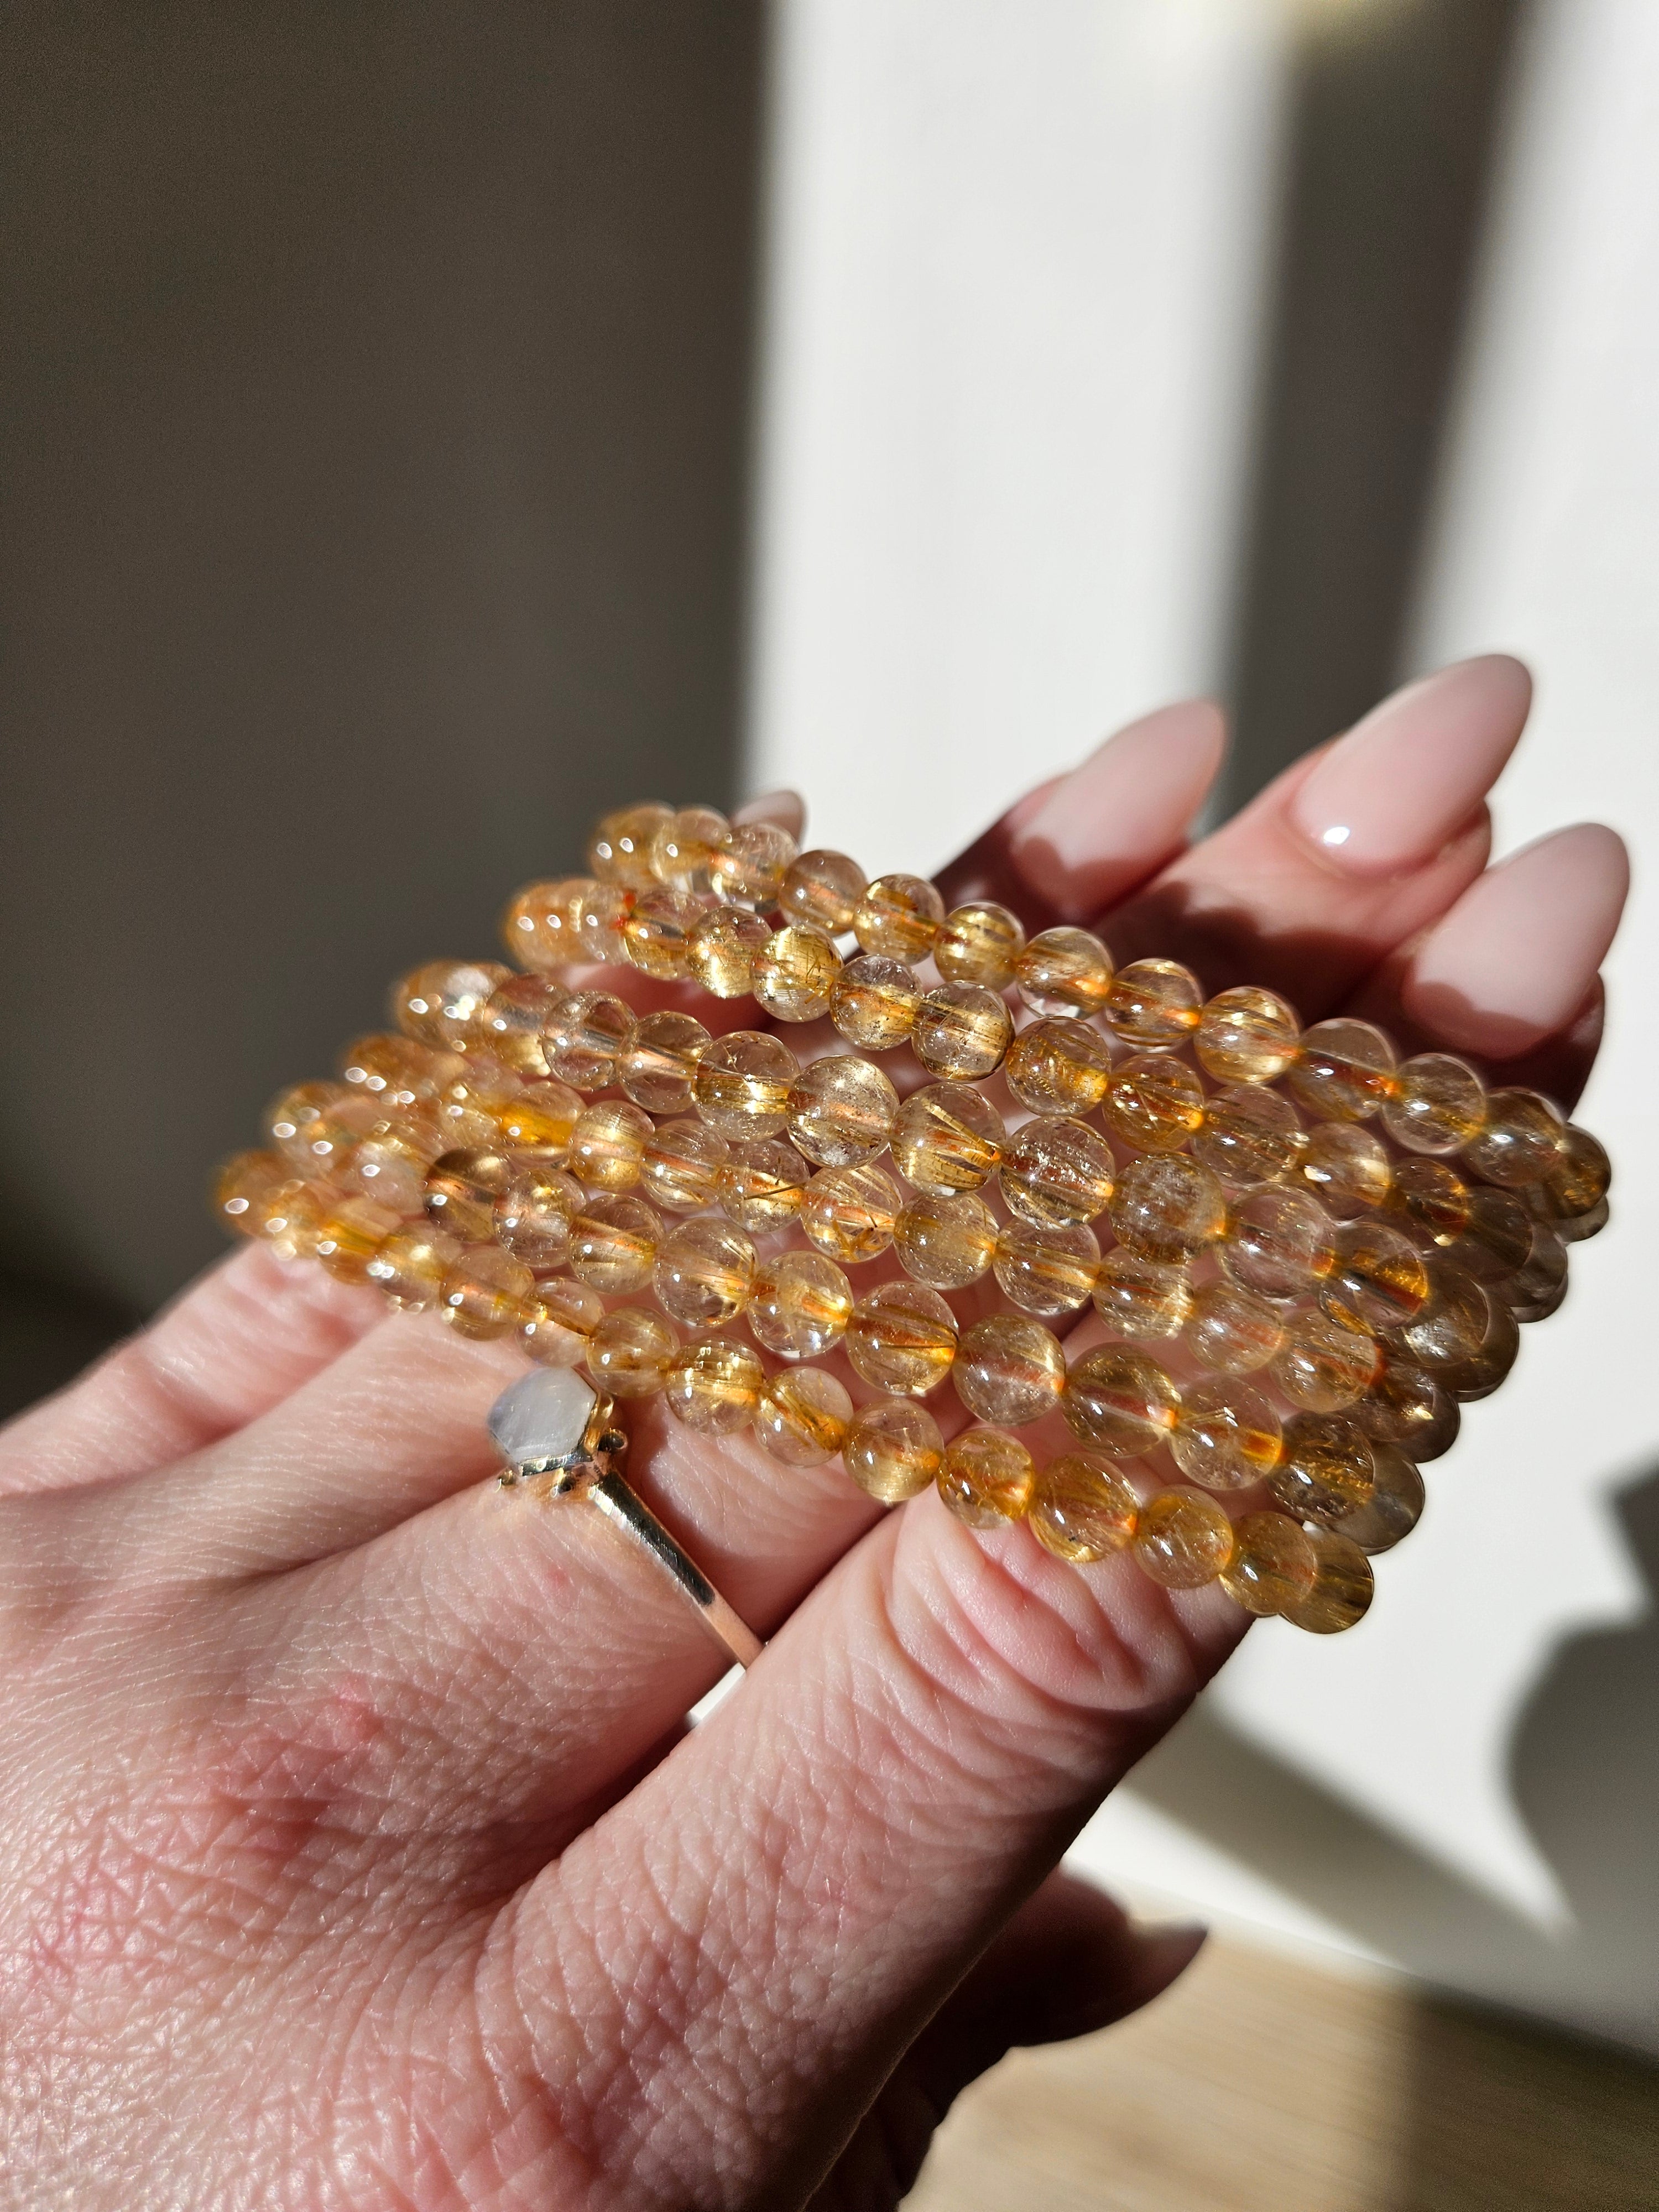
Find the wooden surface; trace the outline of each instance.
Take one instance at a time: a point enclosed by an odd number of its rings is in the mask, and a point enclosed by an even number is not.
[[[1659,2206],[1659,2073],[1623,2057],[1431,1999],[1387,1982],[1353,1978],[1214,1938],[1175,1990],[1139,2018],[1073,2045],[1013,2054],[959,2101],[943,2130],[906,2212],[1655,2212]]]

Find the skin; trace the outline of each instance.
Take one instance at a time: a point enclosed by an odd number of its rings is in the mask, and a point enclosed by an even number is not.
[[[744,1439],[707,1446],[646,1407],[635,1420],[631,1477],[771,1644],[738,1692],[690,1735],[682,1717],[720,1671],[712,1645],[591,1516],[497,1492],[482,1416],[522,1361],[249,1248],[210,1273],[143,1334],[0,1437],[0,2200],[10,2205],[517,2212],[894,2207],[952,2095],[1012,2044],[1086,2033],[1154,1996],[1193,1955],[1199,1932],[1135,1929],[1108,1899],[1053,1871],[1084,1821],[1236,1646],[1243,1617],[1218,1589],[1165,1594],[1121,1559],[1079,1571],[1048,1557],[1024,1528],[975,1535],[928,1495],[884,1516],[833,1468],[782,1469]],[[1248,978],[1284,988],[1310,1019],[1349,1006],[1389,1023],[1413,1047],[1448,1036],[1574,1098],[1600,1029],[1598,969],[1624,897],[1624,854],[1610,831],[1572,830],[1491,872],[1486,794],[1525,721],[1525,672],[1491,659],[1413,688],[1297,811],[1329,747],[1200,845],[1184,837],[1222,752],[1220,717],[1203,704],[1166,709],[1015,807],[946,874],[946,897],[1002,896],[1029,920],[1097,921],[1121,959],[1154,950],[1194,962],[1211,989]],[[1362,853],[1321,840],[1321,806],[1364,823],[1368,779],[1388,801]],[[1419,808],[1401,789],[1413,757],[1432,759]]]

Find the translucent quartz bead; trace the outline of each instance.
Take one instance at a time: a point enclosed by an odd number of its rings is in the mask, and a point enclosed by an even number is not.
[[[931,1413],[911,1399],[888,1397],[878,1400],[855,1413],[842,1446],[842,1458],[848,1474],[868,1495],[884,1504],[896,1504],[919,1494],[934,1483],[943,1464],[944,1449],[939,1429]]]
[[[1447,1391],[1462,1402],[1471,1402],[1492,1395],[1507,1377],[1519,1349],[1519,1326],[1516,1316],[1499,1297],[1484,1291],[1487,1306],[1487,1326],[1474,1352],[1439,1370],[1437,1377]]]
[[[477,1119],[488,1124],[502,1107],[507,1106],[525,1086],[524,1079],[483,1046],[476,1046],[466,1054],[460,1073],[442,1086],[434,1105],[440,1121],[455,1131],[471,1127]],[[464,1136],[457,1136],[458,1144],[471,1140]]]
[[[1230,1566],[1234,1549],[1233,1528],[1227,1515],[1213,1498],[1199,1492],[1174,1489],[1158,1492],[1140,1509],[1133,1544],[1133,1555],[1139,1568],[1155,1583],[1171,1589],[1197,1588],[1217,1579]]]
[[[400,1215],[364,1196],[342,1196],[327,1209],[318,1227],[313,1255],[334,1277],[351,1284],[368,1281],[369,1265],[386,1239],[403,1226]]]
[[[854,1055],[842,1054],[820,1058],[804,1067],[789,1096],[788,1134],[796,1149],[820,1166],[847,1166],[874,1158],[889,1146],[899,1110],[898,1096],[886,1073],[870,1061]]]
[[[1409,1058],[1397,1070],[1395,1090],[1382,1109],[1382,1121],[1390,1137],[1410,1152],[1425,1154],[1452,1153],[1461,1149],[1480,1132],[1486,1117],[1486,1093],[1479,1075],[1464,1060],[1448,1054],[1429,1053]]]
[[[304,1176],[327,1177],[335,1173],[356,1145],[373,1132],[380,1119],[375,1100],[339,1082],[312,1081],[290,1086],[270,1106],[264,1119],[264,1133],[289,1166],[289,1171]]]
[[[731,825],[721,813],[708,806],[694,805],[678,809],[656,829],[649,849],[650,869],[657,882],[676,894],[701,897],[711,892],[713,868],[730,835]]]
[[[654,1132],[650,1117],[640,1108],[625,1100],[608,1100],[588,1106],[578,1119],[571,1136],[568,1158],[571,1170],[591,1188],[617,1193],[636,1187],[641,1179],[645,1146]]]
[[[1085,1352],[1071,1368],[1063,1394],[1062,1411],[1073,1432],[1084,1441],[1124,1457],[1139,1457],[1165,1441],[1175,1430],[1182,1401],[1176,1386],[1166,1371],[1144,1353],[1108,1345]]]
[[[1326,1122],[1310,1131],[1293,1177],[1313,1194],[1331,1218],[1346,1220],[1386,1202],[1393,1170],[1388,1151],[1373,1133],[1353,1123]]]
[[[1029,1450],[1016,1438],[992,1427],[966,1430],[947,1446],[936,1485],[946,1508],[969,1527],[987,1530],[1021,1519],[1028,1510],[1036,1486],[1036,1468]]]
[[[1424,1261],[1408,1237],[1373,1217],[1343,1225],[1335,1231],[1335,1260],[1320,1285],[1319,1301],[1326,1315],[1346,1328],[1369,1332],[1401,1327],[1413,1318],[1429,1296],[1429,1278]]]
[[[426,1211],[433,1224],[466,1243],[489,1242],[495,1236],[495,1201],[513,1185],[514,1163],[511,1155],[504,1151],[466,1149],[445,1153],[431,1164],[426,1177]]]
[[[670,1231],[657,1249],[653,1279],[657,1300],[674,1320],[701,1328],[718,1328],[744,1312],[753,1290],[757,1262],[754,1246],[744,1231],[717,1217],[702,1216],[681,1223]]]
[[[1282,1425],[1271,1403],[1260,1391],[1240,1381],[1226,1379],[1200,1382],[1189,1385],[1182,1394],[1179,1416],[1170,1441],[1171,1455],[1182,1474],[1206,1489],[1223,1492],[1249,1488],[1265,1479],[1277,1465],[1282,1449]]]
[[[1255,986],[1238,986],[1217,994],[1202,1009],[1194,1038],[1194,1052],[1203,1069],[1218,1081],[1230,1084],[1272,1082],[1282,1074],[1294,1061],[1300,1040],[1300,1023],[1293,1008],[1278,994]]]
[[[914,1092],[899,1109],[891,1132],[893,1162],[908,1182],[921,1192],[936,1195],[975,1189],[983,1185],[1001,1163],[1006,1134],[1001,1116],[981,1091],[967,1085],[939,1083]]]
[[[1228,1222],[1225,1200],[1218,1182],[1200,1164],[1182,1155],[1148,1154],[1128,1162],[1119,1180],[1108,1212],[1120,1244],[1143,1257],[1171,1262],[1188,1261],[1221,1236]]]
[[[1102,1113],[1109,1129],[1129,1145],[1144,1151],[1180,1151],[1204,1127],[1205,1096],[1200,1079],[1188,1065],[1165,1054],[1149,1052],[1133,1055],[1115,1068],[1109,1081]]]
[[[1222,1279],[1206,1285],[1194,1297],[1185,1340],[1192,1357],[1203,1367],[1225,1376],[1241,1376],[1258,1370],[1274,1358],[1285,1340],[1285,1315],[1266,1301]]]
[[[481,1012],[477,1026],[479,1042],[521,1076],[541,1078],[550,1073],[544,1047],[547,1024],[562,1011],[569,994],[560,986],[537,974],[512,976],[492,994]]]
[[[1316,1200],[1304,1191],[1270,1187],[1247,1194],[1232,1212],[1218,1255],[1224,1272],[1237,1286],[1269,1299],[1287,1300],[1306,1294],[1328,1271],[1335,1258],[1335,1227]]]
[[[529,1318],[535,1292],[534,1279],[528,1267],[495,1243],[465,1243],[441,1285],[437,1309],[444,1321],[463,1336],[476,1340],[491,1340],[522,1328]]]
[[[1375,1489],[1375,1455],[1372,1443],[1351,1414],[1300,1413],[1285,1424],[1280,1459],[1268,1482],[1274,1498],[1296,1517],[1333,1526],[1369,1503]]]
[[[875,1167],[863,1165],[822,1170],[808,1182],[800,1212],[800,1224],[809,1239],[832,1259],[848,1266],[876,1258],[890,1245],[901,1202],[899,1191],[890,1177]]]
[[[1193,1310],[1194,1295],[1188,1270],[1183,1263],[1153,1261],[1121,1244],[1105,1254],[1097,1265],[1092,1294],[1097,1310],[1115,1334],[1135,1341],[1167,1340],[1179,1335]]]
[[[646,802],[608,813],[599,823],[587,848],[587,864],[594,878],[638,891],[650,889],[655,881],[651,866],[651,848],[657,834],[671,821],[673,811],[661,802]]]
[[[1061,927],[1042,932],[1030,940],[1016,959],[1014,975],[1021,998],[1036,1014],[1047,1016],[1087,1016],[1103,1011],[1111,988],[1113,971],[1109,956],[1100,939],[1080,928]]]
[[[821,1254],[795,1249],[768,1260],[757,1273],[747,1315],[748,1326],[757,1341],[776,1355],[793,1360],[819,1356],[841,1340],[852,1317],[854,1304],[851,1288],[844,1272]]]
[[[699,1435],[728,1435],[750,1424],[766,1380],[765,1370],[757,1354],[745,1344],[722,1336],[696,1338],[678,1348],[665,1371],[664,1392],[668,1408],[686,1428]]]
[[[580,1188],[572,1176],[556,1169],[514,1162],[507,1185],[494,1202],[494,1229],[497,1240],[538,1275],[552,1272],[568,1262],[572,1240],[572,1225],[585,1204]]]
[[[1566,1152],[1566,1123],[1553,1103],[1534,1091],[1507,1088],[1492,1092],[1488,1097],[1486,1119],[1479,1135],[1465,1146],[1462,1156],[1470,1170],[1487,1182],[1508,1188],[1522,1188],[1541,1182],[1559,1168]]]
[[[693,1086],[697,1110],[705,1122],[728,1139],[777,1136],[787,1126],[790,1092],[799,1074],[799,1064],[793,1054],[775,1037],[761,1031],[739,1030],[714,1040],[700,1055]]]
[[[953,1388],[966,1409],[980,1419],[1010,1427],[1025,1426],[1054,1411],[1060,1401],[1066,1381],[1065,1355],[1057,1339],[1038,1322],[1000,1312],[975,1323],[961,1337],[952,1372]]]
[[[1044,1225],[1081,1223],[1097,1218],[1106,1207],[1115,1188],[1115,1160],[1104,1139],[1085,1124],[1066,1117],[1042,1116],[1024,1124],[1008,1141],[999,1171],[1000,1189],[1009,1207],[1024,1219]]]
[[[978,984],[1000,992],[1012,981],[1016,961],[1025,943],[1024,927],[1008,908],[994,902],[975,902],[962,905],[948,914],[933,950],[940,975],[949,981]]]
[[[1381,1352],[1374,1339],[1367,1334],[1344,1327],[1317,1310],[1305,1310],[1297,1314],[1287,1326],[1285,1341],[1272,1364],[1272,1375],[1281,1391],[1297,1407],[1316,1413],[1335,1412],[1352,1405],[1368,1391],[1381,1369]]]
[[[852,927],[862,951],[913,963],[928,956],[938,939],[945,916],[944,902],[933,884],[913,875],[888,874],[869,882],[853,916]]]
[[[326,1183],[297,1179],[259,1202],[256,1234],[280,1259],[295,1260],[314,1258],[319,1230],[338,1194]]]
[[[1108,1040],[1091,1024],[1074,1018],[1050,1018],[1036,1021],[1013,1039],[1004,1061],[1004,1073],[1013,1096],[1034,1113],[1083,1115],[1103,1101],[1112,1064]]]
[[[538,1152],[551,1166],[567,1159],[576,1125],[585,1109],[581,1094],[556,1077],[527,1083],[493,1115],[497,1140],[511,1147]]]
[[[1605,1149],[1590,1133],[1576,1124],[1567,1123],[1558,1164],[1529,1192],[1542,1215],[1558,1224],[1562,1234],[1572,1241],[1572,1225],[1593,1217],[1607,1200],[1611,1183],[1611,1164]]]
[[[919,1193],[904,1204],[895,1224],[894,1245],[902,1267],[914,1279],[939,1291],[960,1290],[982,1277],[992,1264],[999,1237],[999,1222],[983,1200],[971,1194]]]
[[[754,1431],[769,1453],[784,1465],[799,1468],[820,1465],[841,1454],[853,1419],[852,1400],[841,1382],[826,1370],[811,1367],[783,1370],[763,1386],[753,1418]]]
[[[1549,1316],[1564,1300],[1568,1281],[1568,1255],[1565,1244],[1547,1224],[1538,1223],[1530,1252],[1522,1267],[1504,1283],[1494,1287],[1519,1322],[1528,1322]]]
[[[341,1055],[340,1073],[346,1085],[373,1096],[389,1108],[436,1099],[443,1085],[461,1073],[465,1062],[460,1054],[424,1044],[400,1034],[376,1033],[356,1039]],[[567,994],[556,987],[557,1004],[562,1005]]]
[[[635,1025],[634,1014],[622,1000],[608,994],[589,991],[573,994],[548,1028],[546,1047],[549,1073],[580,1092],[610,1088],[616,1081],[618,1059],[632,1037]]]
[[[1127,1042],[1150,1048],[1180,1044],[1197,1029],[1204,999],[1196,977],[1184,965],[1164,959],[1140,959],[1116,970],[1104,1011],[1112,1029]]]
[[[577,958],[587,963],[620,963],[628,958],[624,926],[632,909],[635,894],[612,884],[595,883],[584,885],[573,896],[569,908],[572,945]]]
[[[640,894],[628,913],[622,931],[623,951],[633,965],[653,979],[667,981],[688,978],[691,975],[690,939],[705,910],[696,898],[671,889],[660,888]]]
[[[1310,1531],[1317,1561],[1315,1584],[1307,1596],[1285,1612],[1284,1618],[1306,1632],[1324,1634],[1341,1632],[1355,1625],[1368,1611],[1374,1592],[1374,1581],[1368,1560],[1357,1546],[1333,1530]]]
[[[1231,1193],[1255,1188],[1282,1179],[1296,1166],[1305,1146],[1305,1134],[1292,1106],[1282,1093],[1259,1085],[1235,1085],[1211,1097],[1203,1107],[1203,1125],[1194,1138],[1193,1153]]]
[[[872,1387],[895,1394],[921,1397],[939,1385],[950,1372],[957,1353],[958,1327],[951,1310],[936,1291],[918,1284],[900,1280],[883,1285],[860,1299],[847,1330],[846,1350],[855,1372]]]
[[[586,1343],[585,1359],[590,1375],[600,1389],[624,1399],[650,1396],[663,1389],[678,1346],[677,1333],[668,1321],[644,1308],[623,1307],[609,1312],[595,1327]]]
[[[368,1199],[404,1219],[424,1212],[426,1162],[408,1145],[393,1136],[367,1139],[354,1148],[337,1174],[337,1185],[347,1195]]]
[[[846,1040],[866,1050],[884,1051],[896,1048],[909,1039],[924,996],[912,969],[900,960],[866,955],[848,963],[837,979],[830,1012],[835,1025]]]
[[[460,1258],[460,1241],[441,1231],[422,1224],[411,1224],[395,1231],[381,1243],[368,1265],[368,1279],[375,1284],[395,1308],[410,1311],[426,1310],[437,1304],[445,1282]]]
[[[819,848],[800,854],[786,872],[778,902],[789,921],[813,925],[835,937],[850,930],[866,888],[866,878],[861,868],[848,855]]]
[[[771,932],[762,918],[742,909],[719,908],[704,913],[688,939],[687,958],[690,975],[702,987],[720,999],[740,998],[750,994],[754,963],[769,942]]]
[[[1449,1261],[1491,1288],[1504,1285],[1524,1267],[1532,1250],[1538,1220],[1522,1194],[1494,1186],[1476,1185],[1465,1193],[1465,1217],[1460,1233],[1445,1249]]]
[[[737,1224],[757,1235],[786,1227],[799,1218],[808,1178],[808,1167],[795,1148],[779,1139],[750,1139],[732,1142],[716,1177],[716,1194],[722,1212]]]
[[[797,1024],[819,1019],[829,1013],[842,964],[840,954],[828,935],[806,925],[790,925],[774,933],[755,956],[751,971],[751,992],[763,1007],[778,1019]]]
[[[1139,1503],[1135,1492],[1113,1462],[1097,1452],[1076,1451],[1053,1460],[1038,1474],[1026,1516],[1041,1543],[1056,1556],[1077,1565],[1091,1564],[1126,1548],[1133,1540],[1139,1519]]]
[[[1365,1397],[1353,1407],[1353,1416],[1375,1444],[1397,1443],[1419,1465],[1441,1456],[1456,1439],[1462,1421],[1458,1404],[1429,1372],[1410,1358],[1385,1349],[1382,1370]]]
[[[519,1340],[529,1358],[540,1365],[572,1369],[584,1362],[588,1340],[605,1313],[604,1301],[596,1291],[568,1277],[538,1280],[527,1318],[519,1328]]]
[[[590,1200],[572,1226],[571,1270],[579,1280],[610,1296],[641,1290],[651,1279],[662,1231],[659,1219],[645,1202],[628,1196],[603,1196]]]
[[[1220,1581],[1230,1595],[1248,1612],[1261,1618],[1278,1615],[1306,1599],[1314,1587],[1318,1561],[1313,1540],[1299,1525],[1279,1512],[1263,1511],[1244,1516],[1234,1525],[1234,1557]]]
[[[1375,1444],[1375,1486],[1370,1501],[1337,1523],[1337,1532],[1370,1556],[1390,1550],[1413,1531],[1421,1516],[1425,1501],[1425,1486],[1416,1464],[1398,1446],[1389,1443]]]
[[[572,913],[573,901],[589,879],[576,878],[535,882],[517,892],[501,917],[501,935],[507,950],[521,968],[536,973],[550,973],[577,960]]]
[[[1453,1246],[1469,1223],[1471,1189],[1443,1160],[1411,1158],[1398,1162],[1382,1210],[1422,1248]]]
[[[391,995],[394,1024],[404,1033],[429,1045],[453,1048],[465,1046],[481,1009],[496,988],[508,980],[512,971],[500,963],[442,961],[426,963],[399,981]]]
[[[1443,1384],[1445,1372],[1477,1355],[1491,1327],[1492,1303],[1481,1285],[1467,1270],[1438,1260],[1430,1267],[1430,1296],[1413,1320],[1399,1332],[1399,1341],[1408,1354]]]
[[[1316,1024],[1304,1032],[1297,1056],[1288,1073],[1291,1086],[1312,1112],[1324,1120],[1362,1121],[1376,1114],[1392,1096],[1396,1063],[1395,1049],[1385,1033],[1372,1024],[1345,1016]]]
[[[701,1022],[683,1012],[662,1010],[640,1018],[630,1039],[617,1058],[617,1082],[629,1101],[655,1116],[684,1115],[691,1109],[696,1060],[709,1041],[709,1032]]]
[[[912,1047],[926,1071],[937,1077],[965,1081],[991,1074],[1001,1063],[1013,1034],[1012,1017],[1001,995],[988,986],[967,982],[948,982],[923,997],[912,1034]]]
[[[211,1196],[215,1214],[222,1225],[243,1236],[256,1237],[263,1233],[263,1223],[271,1206],[297,1180],[292,1164],[274,1151],[256,1150],[240,1152],[222,1164],[216,1173]]]
[[[1093,1291],[1100,1263],[1099,1243],[1093,1231],[1085,1224],[1044,1228],[1016,1219],[1001,1230],[994,1264],[997,1280],[1011,1304],[1025,1312],[1054,1316],[1073,1311],[1086,1304]]]
[[[786,875],[798,856],[795,841],[781,828],[767,821],[733,824],[710,865],[710,884],[714,895],[727,904],[760,913],[769,912],[776,908]]]

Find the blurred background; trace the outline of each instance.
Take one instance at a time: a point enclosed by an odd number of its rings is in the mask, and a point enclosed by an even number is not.
[[[12,1407],[54,1385],[214,1254],[202,1184],[275,1090],[377,1018],[387,976],[438,952],[490,951],[505,892],[575,861],[590,817],[630,794],[730,800],[781,781],[811,794],[814,836],[879,866],[940,862],[1020,788],[1163,698],[1212,691],[1237,723],[1223,811],[1404,676],[1466,652],[1518,651],[1538,676],[1536,722],[1497,796],[1499,850],[1589,815],[1634,842],[1638,889],[1610,971],[1611,1037],[1584,1110],[1618,1162],[1615,1226],[1585,1255],[1562,1314],[1527,1336],[1524,1382],[1481,1408],[1431,1485],[1430,1534],[1387,1563],[1385,1604],[1334,1644],[1265,1632],[1084,1838],[1086,1869],[1359,1977],[1392,1970],[1641,2052],[1659,2052],[1659,1408],[1651,1382],[1659,1030],[1646,1014],[1659,932],[1641,860],[1659,805],[1659,11],[1647,0],[512,0],[124,8],[17,0],[0,21],[3,930],[13,991],[0,1101],[0,1387]]]

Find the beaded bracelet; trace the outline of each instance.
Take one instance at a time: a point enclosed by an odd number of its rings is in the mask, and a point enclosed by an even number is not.
[[[1552,1313],[1565,1293],[1568,1245],[1604,1225],[1611,1168],[1601,1146],[1535,1091],[1487,1088],[1467,1060],[1440,1052],[1401,1060],[1377,1025],[1342,1017],[1307,1028],[1277,993],[1244,985],[1209,998],[1180,963],[1146,958],[1117,970],[1097,935],[1063,927],[1030,938],[1006,907],[976,901],[949,913],[931,882],[896,873],[869,881],[852,859],[702,807],[639,805],[606,817],[589,844],[590,876],[529,885],[507,907],[502,934],[516,963],[433,962],[394,989],[395,1031],[358,1039],[333,1080],[287,1090],[267,1115],[268,1149],[240,1154],[219,1173],[216,1207],[228,1225],[480,1339],[516,1335],[533,1362],[586,1370],[611,1398],[662,1396],[678,1421],[710,1437],[748,1426],[786,1467],[841,1462],[872,1498],[895,1504],[931,1486],[973,1528],[1024,1520],[1049,1552],[1081,1565],[1126,1549],[1155,1582],[1186,1589],[1216,1580],[1246,1610],[1327,1634],[1352,1626],[1370,1606],[1374,1556],[1409,1534],[1425,1503],[1419,1467],[1449,1449],[1465,1402],[1495,1390],[1516,1358],[1519,1324]],[[750,998],[777,1024],[830,1020],[854,1051],[799,1060],[773,1029],[716,1035],[684,1011],[635,1014],[614,990],[564,987],[562,972],[590,963],[696,984],[721,1000]],[[1076,1443],[1040,1467],[1018,1431],[1058,1413]],[[973,1423],[947,1443],[923,1401],[948,1379]],[[1055,1328],[1092,1304],[1109,1340],[1070,1358]],[[860,1295],[848,1273],[892,1253],[902,1272]],[[1144,1465],[1166,1449],[1183,1482],[1163,1487]],[[839,1346],[864,1396],[817,1361]]]

